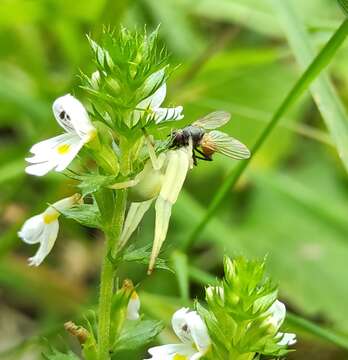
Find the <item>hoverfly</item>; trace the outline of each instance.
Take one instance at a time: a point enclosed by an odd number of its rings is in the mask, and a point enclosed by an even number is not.
[[[224,111],[217,111],[211,113],[189,125],[181,129],[173,131],[171,135],[171,147],[176,148],[189,145],[190,138],[193,146],[193,161],[196,166],[197,164],[197,159],[208,161],[212,161],[212,155],[216,152],[237,160],[246,159],[250,157],[250,151],[246,146],[234,138],[220,131],[214,129],[218,128],[226,124],[230,119],[230,114]]]

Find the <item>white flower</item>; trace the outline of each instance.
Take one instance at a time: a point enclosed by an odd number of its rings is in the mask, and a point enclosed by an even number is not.
[[[161,153],[154,165],[150,159],[146,164],[143,170],[135,179],[125,183],[114,184],[110,188],[115,188],[132,187],[129,194],[133,200],[128,211],[120,241],[120,247],[124,246],[137,227],[154,200],[156,199],[155,210],[156,210],[155,231],[153,246],[149,266],[148,273],[150,274],[154,268],[155,262],[166,236],[168,229],[172,206],[176,201],[184,183],[188,170],[193,167],[192,158],[192,143],[189,146]]]
[[[166,84],[164,83],[150,96],[141,101],[136,107],[136,109],[133,113],[133,117],[132,122],[134,126],[146,113],[147,115],[146,122],[152,119],[157,124],[158,124],[164,121],[175,120],[181,120],[183,117],[182,112],[184,107],[180,106],[172,108],[165,108],[161,107],[161,105],[165,99],[166,95]],[[145,83],[145,89],[150,90],[163,80],[165,74],[165,70],[164,68],[149,76]]]
[[[182,343],[180,344],[171,344],[150,348],[148,351],[152,360],[196,360],[201,358],[208,350],[211,344],[211,341],[205,324],[196,311],[191,311],[187,308],[181,308],[172,316],[172,326],[175,333]]]
[[[136,291],[134,290],[131,295],[130,299],[128,303],[127,310],[126,318],[129,320],[138,320],[140,316],[139,314],[140,306],[140,300],[138,295]]]
[[[284,304],[277,299],[268,310],[267,312],[269,316],[266,322],[271,325],[276,333],[279,340],[278,344],[284,346],[288,345],[292,345],[296,343],[296,335],[292,333],[287,333],[277,332],[283,323],[285,319],[286,315],[286,308]]]
[[[50,252],[57,238],[59,227],[58,217],[60,216],[60,211],[68,209],[78,202],[81,198],[80,194],[75,194],[75,195],[61,200],[48,207],[44,212],[29,219],[25,222],[18,234],[18,235],[26,244],[34,244],[39,243],[40,245],[38,250],[34,257],[29,258],[29,265],[34,266],[40,265],[45,258]]]
[[[56,119],[59,124],[66,132],[63,134],[40,142],[34,145],[29,151],[34,155],[30,158],[26,158],[26,161],[32,164],[26,167],[26,172],[31,175],[42,176],[54,169],[56,171],[63,171],[71,162],[76,156],[84,144],[88,142],[96,136],[96,129],[92,124],[84,107],[73,95],[68,94],[55,100],[53,104],[53,112]]]

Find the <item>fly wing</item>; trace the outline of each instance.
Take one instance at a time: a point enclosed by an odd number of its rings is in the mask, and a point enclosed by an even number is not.
[[[209,139],[213,145],[215,151],[224,155],[238,160],[250,158],[250,152],[248,148],[242,143],[235,138],[231,137],[224,133],[219,131],[212,131],[208,133]]]
[[[212,130],[220,127],[224,125],[229,121],[231,116],[230,113],[223,111],[215,111],[196,121],[191,125],[196,126],[197,126],[202,128],[206,130]]]

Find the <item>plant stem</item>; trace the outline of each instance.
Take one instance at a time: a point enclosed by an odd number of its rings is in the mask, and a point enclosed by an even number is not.
[[[116,246],[122,230],[124,219],[126,205],[127,193],[125,190],[118,190],[116,196],[113,220],[110,225],[105,231],[105,245],[104,256],[101,273],[98,316],[98,360],[106,360],[110,359],[109,353],[110,347],[110,316],[112,300],[115,271],[116,272],[115,266],[110,260],[109,255],[116,256],[117,252],[117,248]],[[108,210],[112,211],[113,209]]]

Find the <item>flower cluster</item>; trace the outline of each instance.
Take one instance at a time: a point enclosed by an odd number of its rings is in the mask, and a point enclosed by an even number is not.
[[[264,262],[254,261],[248,261],[243,258],[238,258],[233,261],[225,257],[225,277],[219,285],[206,287],[206,294],[207,304],[205,308],[196,301],[196,311],[191,311],[187,308],[180,309],[172,316],[172,326],[177,337],[181,340],[181,344],[171,344],[154,347],[148,350],[152,360],[196,360],[202,358],[214,360],[252,360],[261,355],[278,356],[283,356],[289,351],[287,347],[296,343],[296,335],[292,333],[286,333],[279,331],[286,317],[286,309],[284,304],[277,299],[277,289],[264,274]]]
[[[192,166],[192,144],[176,149],[169,149],[167,139],[156,138],[159,130],[183,118],[183,106],[163,108],[166,95],[166,81],[170,72],[165,50],[158,47],[157,34],[135,33],[122,29],[117,37],[110,31],[104,31],[100,45],[89,39],[95,58],[96,70],[91,76],[81,75],[83,82],[82,87],[89,101],[87,107],[69,93],[55,100],[52,107],[55,119],[63,129],[65,133],[35,144],[29,151],[34,155],[26,159],[29,164],[26,168],[26,172],[31,175],[42,176],[53,170],[60,172],[65,170],[66,174],[78,180],[82,194],[71,197],[75,201],[64,199],[52,205],[42,214],[35,216],[27,221],[19,233],[22,240],[30,244],[41,243],[40,248],[36,256],[29,260],[30,265],[39,265],[50,252],[58,234],[58,218],[61,213],[85,225],[99,228],[109,234],[115,205],[109,202],[108,207],[104,212],[102,197],[116,198],[115,194],[119,190],[128,189],[129,208],[116,253],[124,250],[129,239],[153,201],[156,200],[156,216],[154,242],[149,268],[149,273],[153,270],[159,252],[167,233],[172,206],[176,201],[188,171]],[[84,146],[85,150],[79,158],[79,163],[72,163]],[[84,204],[83,199],[87,196],[92,197],[92,204]],[[46,213],[55,213],[50,221],[46,220]],[[97,225],[95,218],[102,219]],[[69,171],[73,165],[75,171]],[[86,166],[79,166],[83,161]]]
[[[152,360],[196,360],[201,358],[215,360],[231,359],[236,360],[252,360],[261,355],[278,356],[284,355],[289,351],[287,347],[296,343],[296,335],[279,331],[286,317],[286,306],[277,299],[277,289],[264,274],[264,262],[254,261],[248,261],[243,258],[237,258],[233,261],[225,257],[225,277],[219,285],[206,287],[206,294],[207,305],[205,308],[196,301],[196,311],[191,311],[187,308],[183,308],[174,313],[172,320],[172,326],[175,333],[180,340],[181,344],[170,344],[153,347],[148,350]]]
[[[224,262],[225,276],[221,284],[214,286],[209,286],[206,290],[207,309],[197,304],[198,311],[204,317],[212,339],[212,359],[253,359],[256,354],[275,356],[284,356],[288,351],[286,346],[293,345],[296,341],[296,334],[280,332],[280,328],[284,321],[286,314],[285,305],[277,299],[277,288],[265,275],[264,262],[254,261],[249,261],[241,257],[233,261],[226,257]]]

